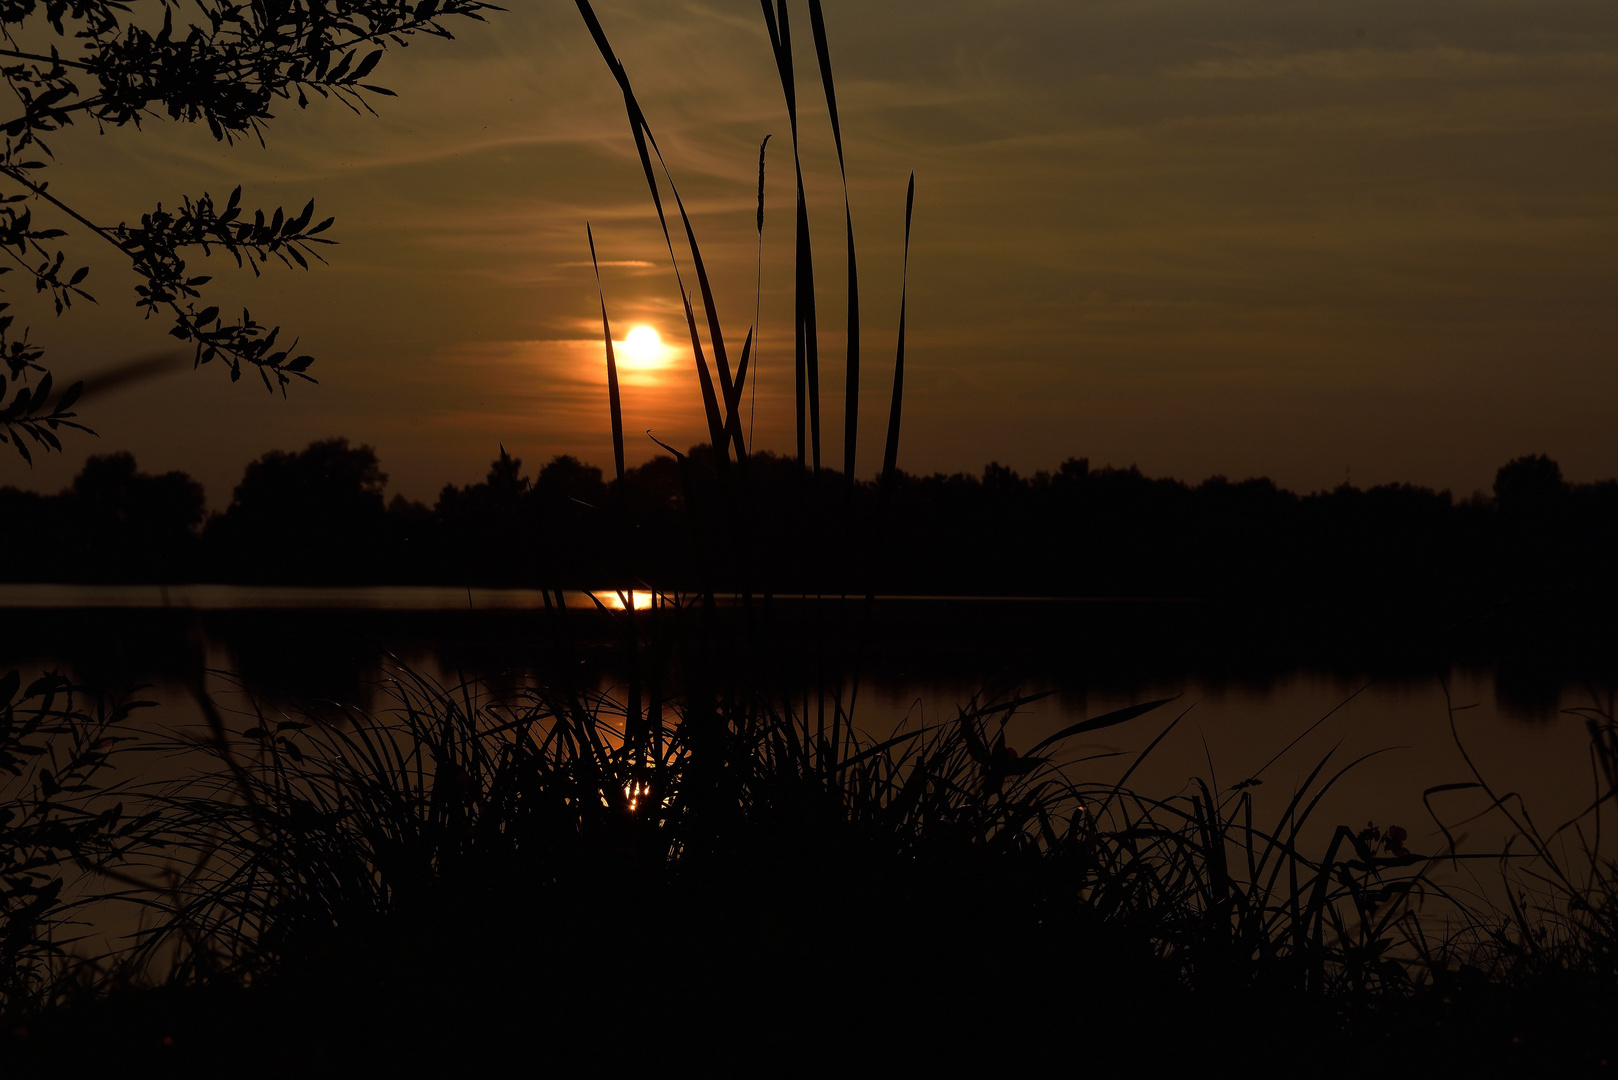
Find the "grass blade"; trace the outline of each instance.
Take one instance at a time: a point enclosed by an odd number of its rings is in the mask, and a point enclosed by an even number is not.
[[[708,425],[716,466],[720,466],[726,460],[725,443],[725,424],[720,414],[713,383],[701,345],[700,336],[689,294],[682,293],[684,312],[690,335]]]
[[[750,327],[740,355],[735,381],[727,394],[725,420],[727,428],[732,430],[732,436],[736,437],[739,432],[739,404],[746,384],[750,354],[754,343],[754,330]],[[738,454],[742,450],[738,445]]]
[[[1128,721],[1153,710],[1175,699],[1170,698],[1134,705],[1073,724],[1048,737],[1028,750],[1025,756],[1034,757],[1043,749],[1073,735],[1117,725]]]
[[[839,117],[823,14],[819,0],[809,0],[811,25],[837,153],[845,200],[845,224],[848,266],[847,331],[847,352],[845,394],[844,467],[846,491],[851,494],[855,480],[860,376],[860,325],[857,262]]]
[[[820,462],[818,340],[811,243],[799,148],[798,121],[789,22],[785,0],[778,0],[773,9],[770,0],[760,0],[763,10],[787,106],[792,136],[797,189],[795,247],[795,295],[794,338],[797,456],[800,467],[805,463],[806,421],[814,471],[818,474]]]
[[[625,471],[625,459],[620,392],[613,342],[611,334],[591,228],[587,222],[587,234],[600,297],[607,366],[609,401],[616,472],[621,497],[624,497]]]
[[[757,200],[757,248],[755,282],[755,317],[753,323],[756,332],[761,330],[760,315],[762,268],[762,238],[765,216],[765,157],[767,144],[772,136],[767,134],[760,144],[759,156]],[[751,397],[748,437],[748,445],[753,446],[754,421],[756,414],[756,379]],[[756,347],[761,351],[761,331]],[[755,370],[758,363],[758,356],[755,352],[754,361]]]
[[[914,195],[914,172],[909,179],[906,204],[904,250],[901,291],[901,301],[895,371],[883,467],[882,482],[884,490],[891,486],[896,474],[903,392],[908,266],[908,254],[911,232]]]
[[[688,216],[629,80],[588,0],[576,0],[576,4],[600,52],[621,89],[638,154],[681,292],[694,345],[694,357],[702,390],[717,467],[723,469],[727,461],[724,436],[725,428],[713,390],[712,380],[699,341],[689,294],[683,283],[651,157],[655,153],[669,183],[688,236],[701,287],[711,306],[711,294]],[[710,306],[709,317],[716,348],[722,349],[722,337],[718,333],[717,319]]]

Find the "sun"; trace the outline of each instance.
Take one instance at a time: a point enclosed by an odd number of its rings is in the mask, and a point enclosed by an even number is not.
[[[642,325],[632,329],[626,337],[624,351],[630,360],[643,365],[651,365],[661,359],[663,348],[660,337],[656,330],[650,326]]]

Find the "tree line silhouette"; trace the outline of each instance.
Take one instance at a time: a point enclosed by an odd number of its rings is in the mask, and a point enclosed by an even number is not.
[[[1075,459],[1028,477],[994,462],[980,474],[900,475],[884,499],[873,484],[824,469],[816,479],[788,459],[763,452],[746,460],[743,501],[718,485],[706,445],[628,469],[622,492],[596,468],[567,455],[555,457],[531,476],[503,448],[481,483],[445,486],[433,506],[386,494],[387,477],[373,449],[338,437],[252,461],[223,511],[209,516],[202,487],[184,473],[145,474],[128,452],[92,457],[69,489],[55,495],[0,488],[0,575],[12,582],[195,582],[600,587],[647,583],[663,588],[719,587],[788,593],[804,590],[914,594],[1135,597],[1312,597],[1326,599],[1436,599],[1548,589],[1611,590],[1617,582],[1610,553],[1618,548],[1618,481],[1570,485],[1546,456],[1520,457],[1499,469],[1491,495],[1465,498],[1410,485],[1350,486],[1300,496],[1264,478],[1231,481],[1219,475],[1195,485]],[[719,566],[707,553],[724,548],[719,531],[743,537],[744,561]],[[856,552],[833,562],[824,551]]]

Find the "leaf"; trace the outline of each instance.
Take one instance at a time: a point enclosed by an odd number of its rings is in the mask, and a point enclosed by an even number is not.
[[[383,55],[383,49],[377,49],[365,57],[356,68],[353,76],[356,80],[365,77],[377,66]]]
[[[72,384],[57,403],[54,410],[56,414],[62,414],[78,400],[83,388],[83,381]]]
[[[1048,746],[1074,735],[1117,725],[1133,719],[1162,706],[1176,699],[1168,698],[1131,706],[1080,722],[1065,728],[1037,744],[1029,750],[1026,756],[1032,757]]]

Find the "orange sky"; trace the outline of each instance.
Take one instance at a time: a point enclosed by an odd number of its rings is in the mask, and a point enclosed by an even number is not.
[[[866,373],[860,469],[877,468],[894,345],[905,177],[917,172],[903,468],[977,471],[992,458],[1029,472],[1073,456],[1184,477],[1267,475],[1298,489],[1402,480],[1471,492],[1511,456],[1549,452],[1573,480],[1618,476],[1618,10],[1608,1],[1341,2],[1156,0],[882,3],[826,0],[860,251]],[[617,336],[644,322],[680,343],[679,301],[614,86],[571,4],[523,2],[481,25],[389,55],[374,77],[400,94],[360,118],[331,105],[287,109],[267,128],[268,146],[215,144],[204,131],[153,120],[142,131],[77,129],[57,138],[53,190],[113,224],[178,196],[245,185],[245,201],[336,214],[330,264],[307,273],[273,269],[257,282],[217,265],[217,297],[300,335],[321,385],[294,385],[286,402],[213,369],[179,372],[83,404],[99,434],[32,468],[0,455],[0,484],[60,488],[90,453],[131,449],[146,470],[186,469],[204,481],[218,509],[250,457],[338,433],[376,446],[397,491],[429,501],[444,482],[478,479],[501,443],[533,465],[564,451],[610,467],[597,303],[584,226],[592,223]],[[733,354],[753,317],[756,144],[772,132],[756,445],[790,450],[792,189],[787,122],[758,8],[751,0],[598,3],[698,225]],[[822,331],[826,461],[841,461],[842,204],[803,9],[794,7]],[[80,239],[99,307],[33,315],[34,338],[48,346],[62,380],[166,347],[165,326],[139,319],[128,273]],[[624,389],[632,462],[657,452],[643,430],[682,448],[704,432],[689,355]]]

